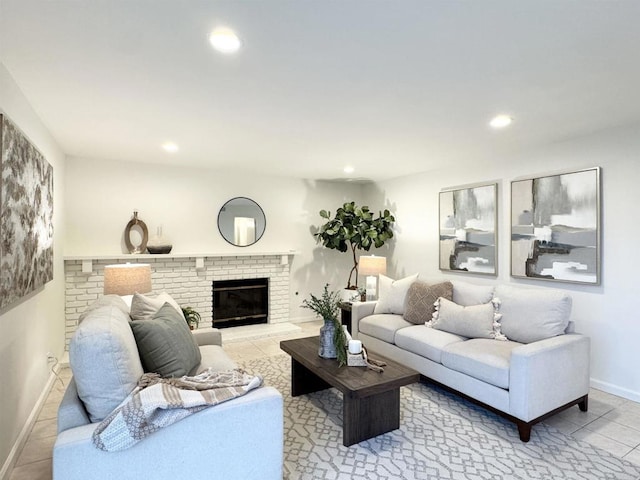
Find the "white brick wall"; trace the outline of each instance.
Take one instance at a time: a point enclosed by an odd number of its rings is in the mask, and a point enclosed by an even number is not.
[[[147,263],[151,265],[153,295],[166,290],[181,306],[191,306],[201,314],[200,328],[210,327],[212,320],[212,281],[252,278],[269,278],[269,323],[281,323],[289,320],[289,286],[290,264],[281,265],[281,255],[258,255],[247,257],[205,257],[204,268],[200,270],[195,269],[195,257],[172,258],[163,256],[158,258],[146,258],[127,257],[126,263]],[[65,297],[66,319],[65,335],[67,348],[77,326],[79,317],[86,307],[103,294],[104,266],[124,262],[124,260],[109,260],[99,259],[93,260],[93,271],[89,273],[82,273],[82,260],[65,260]]]

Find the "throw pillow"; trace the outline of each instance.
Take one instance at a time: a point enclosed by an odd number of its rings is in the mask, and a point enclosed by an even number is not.
[[[162,292],[155,297],[148,296],[137,293],[134,294],[131,304],[131,308],[130,315],[132,320],[145,320],[153,316],[165,303],[169,303],[182,317],[185,322],[186,322],[180,306],[167,292]]]
[[[409,288],[407,292],[404,319],[413,324],[421,325],[431,320],[435,310],[434,305],[439,296],[450,300],[452,299],[453,286],[451,282],[444,282],[433,285],[429,285],[421,281],[415,281]]]
[[[496,315],[493,302],[480,305],[466,306],[462,306],[444,298],[439,298],[436,302],[436,311],[434,312],[432,321],[427,323],[426,325],[433,328],[469,338],[496,338],[496,334],[494,328],[494,322],[496,322]]]
[[[502,333],[511,340],[522,343],[529,343],[559,335],[564,334],[569,322],[572,304],[571,297],[564,292],[556,290],[519,288],[506,285],[498,285],[495,294],[500,303]]]
[[[99,422],[109,415],[131,392],[144,372],[138,353],[135,340],[129,325],[129,316],[115,305],[104,305],[90,311],[76,329],[69,346],[69,360],[78,393],[92,422]]]
[[[167,301],[151,318],[144,320],[135,320],[130,323],[133,331],[142,363],[146,372],[158,373],[163,377],[180,377],[188,374],[197,368],[201,361],[201,354],[195,339],[183,317]]]
[[[407,292],[412,283],[418,278],[418,273],[395,281],[387,276],[381,274],[379,277],[379,298],[374,308],[374,314],[403,314],[405,309],[405,301]]]
[[[492,300],[494,292],[494,287],[492,286],[477,285],[465,282],[457,281],[453,282],[453,302],[459,305],[466,306],[485,304],[490,302]]]

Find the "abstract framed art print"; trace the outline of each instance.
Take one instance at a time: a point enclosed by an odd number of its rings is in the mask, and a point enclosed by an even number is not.
[[[0,309],[4,309],[53,279],[53,169],[41,153],[32,145],[24,134],[4,115],[0,115]]]
[[[497,275],[497,183],[479,185],[445,190],[439,193],[439,269],[445,271],[465,272],[490,275]]]
[[[547,175],[512,181],[511,188],[511,276],[596,285],[600,283],[600,168],[596,167],[579,171]]]

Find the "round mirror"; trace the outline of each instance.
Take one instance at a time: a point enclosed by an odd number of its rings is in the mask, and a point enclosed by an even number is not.
[[[261,207],[254,201],[245,197],[236,197],[226,202],[222,207],[219,212],[217,221],[219,230],[223,238],[232,245],[244,247],[252,245],[258,241],[264,233],[266,226],[266,217]]]

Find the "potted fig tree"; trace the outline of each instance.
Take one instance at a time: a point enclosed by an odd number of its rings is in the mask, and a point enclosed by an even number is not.
[[[386,209],[375,216],[367,206],[358,207],[354,202],[347,202],[341,207],[337,209],[335,216],[331,219],[331,212],[324,210],[320,210],[320,216],[328,221],[313,235],[326,247],[343,252],[349,251],[352,255],[353,265],[348,278],[346,289],[357,289],[358,279],[358,258],[356,252],[360,250],[369,251],[371,247],[380,248],[393,236],[392,228],[396,218]],[[351,283],[355,273],[355,283]]]

